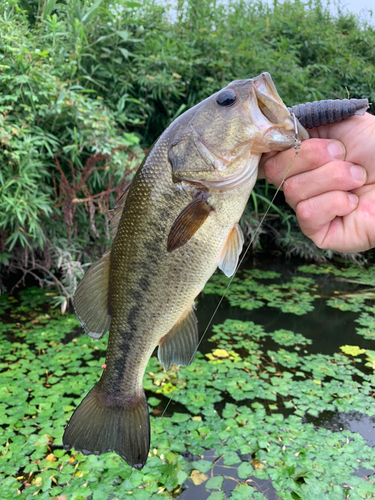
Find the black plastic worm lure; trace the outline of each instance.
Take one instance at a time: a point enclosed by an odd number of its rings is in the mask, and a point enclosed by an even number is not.
[[[369,103],[368,99],[346,99],[338,100],[325,100],[310,102],[303,104],[296,105],[292,107],[288,108],[289,112],[295,115],[304,128],[308,129],[340,121],[349,118],[354,115],[363,115],[369,107]]]

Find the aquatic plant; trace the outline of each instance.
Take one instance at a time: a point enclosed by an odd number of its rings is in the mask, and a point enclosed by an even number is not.
[[[313,301],[317,296],[315,288],[315,281],[310,278],[302,276],[293,276],[289,282],[280,282],[281,274],[276,272],[255,269],[250,271],[246,270],[239,272],[233,279],[227,299],[231,306],[237,306],[244,309],[250,310],[257,309],[265,305],[298,315],[302,315],[313,310]],[[204,294],[215,294],[222,295],[228,284],[228,278],[217,272],[207,284],[204,289]],[[264,284],[262,280],[272,280],[277,283]]]
[[[214,327],[210,347],[198,355],[192,366],[163,370],[155,357],[150,360],[143,383],[149,397],[152,427],[150,456],[143,471],[134,471],[113,453],[97,456],[65,451],[60,444],[63,430],[75,406],[87,388],[99,378],[107,340],[94,341],[82,334],[75,317],[69,313],[62,317],[45,303],[50,299],[43,290],[34,288],[20,294],[18,299],[5,295],[0,298],[2,361],[0,365],[0,437],[0,499],[5,500],[41,498],[46,499],[101,500],[130,498],[155,500],[176,498],[184,489],[205,488],[209,499],[267,499],[267,489],[285,500],[375,499],[374,446],[358,433],[351,431],[349,423],[341,429],[325,429],[327,422],[317,417],[328,411],[333,415],[345,415],[354,410],[370,419],[375,417],[374,395],[375,391],[374,350],[344,345],[339,352],[327,355],[311,353],[312,341],[300,333],[284,329],[269,331],[255,322],[229,319]],[[164,417],[160,417],[170,397],[171,402]],[[252,276],[263,276],[257,270]]]
[[[353,284],[352,291],[345,290],[341,291],[337,290],[332,298],[327,299],[327,304],[332,307],[344,311],[350,311],[360,313],[359,317],[355,321],[365,328],[356,327],[357,333],[370,341],[375,339],[375,322],[374,318],[375,310],[373,303],[375,296],[375,270],[373,266],[364,267],[352,264],[340,267],[332,264],[323,264],[318,266],[313,264],[298,267],[299,272],[308,273],[314,275],[334,275],[338,290],[341,284]]]

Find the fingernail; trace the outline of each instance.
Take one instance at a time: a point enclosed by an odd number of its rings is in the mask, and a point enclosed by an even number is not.
[[[365,181],[366,177],[366,170],[362,167],[361,166],[353,165],[354,166],[350,167],[350,171],[353,178],[354,179],[360,181]]]
[[[358,204],[358,200],[359,202],[358,196],[352,193],[348,193],[349,203],[351,206],[356,207]]]
[[[333,159],[339,159],[341,160],[345,158],[346,152],[344,145],[340,142],[335,140],[333,140],[328,144],[327,149],[330,155]]]

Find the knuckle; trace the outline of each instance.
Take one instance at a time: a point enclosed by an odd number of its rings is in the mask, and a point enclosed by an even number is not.
[[[284,184],[283,185],[283,190],[285,197],[287,200],[292,197],[296,192],[300,190],[299,187],[299,183],[296,178],[297,177],[293,176],[285,180]]]
[[[309,200],[306,200],[299,203],[296,208],[296,215],[298,220],[303,223],[309,221],[313,215],[313,211],[311,206],[310,205]]]
[[[272,183],[276,183],[279,177],[280,166],[280,162],[278,158],[274,157],[267,160],[264,166],[264,173],[267,180]]]
[[[331,203],[332,207],[335,207],[335,211],[337,212],[341,212],[347,208],[348,206],[348,197],[346,192],[340,191],[333,191],[331,199]]]
[[[309,164],[314,165],[319,165],[324,164],[327,160],[328,156],[327,155],[327,151],[326,140],[322,139],[311,139],[303,142],[301,149],[301,159]]]
[[[314,244],[320,249],[328,249],[331,247],[328,244],[327,242],[326,244],[324,239],[313,239]]]
[[[343,164],[338,162],[332,162],[330,169],[330,175],[333,183],[336,186],[346,180],[346,169],[345,169]]]
[[[303,156],[304,161],[309,161],[313,160],[316,156],[317,147],[316,142],[318,140],[312,139],[311,139],[302,143],[301,150],[301,157]]]
[[[264,166],[264,172],[266,179],[270,182],[274,184],[280,183],[284,175],[287,171],[288,167],[290,163],[294,153],[289,150],[287,150],[278,153],[265,161]]]

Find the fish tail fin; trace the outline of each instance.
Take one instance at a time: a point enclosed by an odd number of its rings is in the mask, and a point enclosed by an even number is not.
[[[64,449],[68,450],[73,447],[84,454],[98,454],[114,451],[131,466],[139,470],[143,468],[148,456],[150,444],[150,424],[147,400],[144,393],[138,396],[124,398],[107,394],[97,383],[82,401],[73,414],[64,433],[63,440]]]

